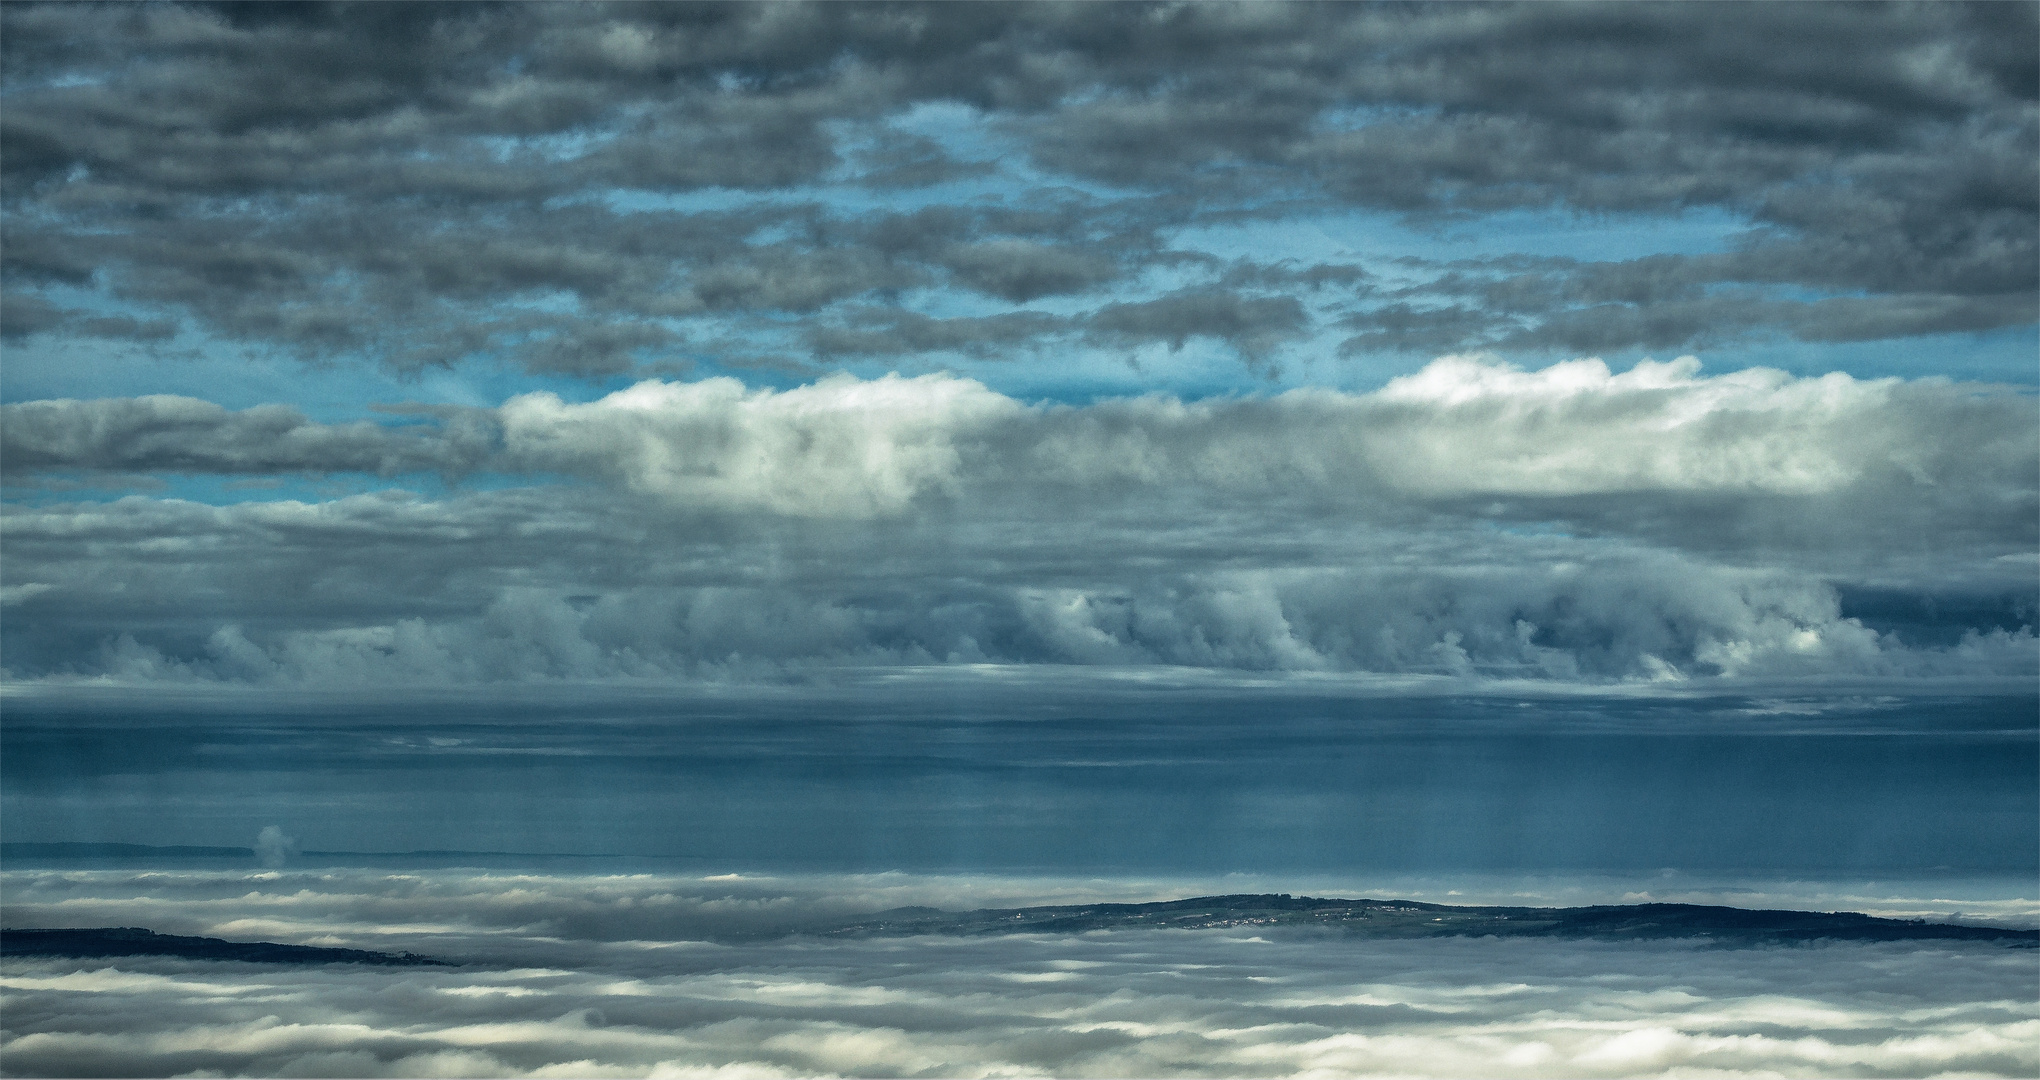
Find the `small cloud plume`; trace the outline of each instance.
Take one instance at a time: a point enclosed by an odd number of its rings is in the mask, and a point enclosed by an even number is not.
[[[295,838],[286,834],[277,826],[272,824],[264,827],[259,833],[253,849],[264,867],[277,868],[283,866],[287,860],[298,852],[298,842]]]

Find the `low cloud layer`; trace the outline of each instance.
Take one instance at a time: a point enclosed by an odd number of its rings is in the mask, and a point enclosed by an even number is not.
[[[17,674],[319,682],[778,675],[811,664],[1058,663],[1603,679],[1810,674],[2010,674],[2033,669],[2034,423],[2026,394],[1938,381],[1799,379],[1760,369],[1707,377],[1689,359],[1612,373],[1596,360],[1525,372],[1488,360],[1447,358],[1368,395],[1319,390],[1191,403],[1156,396],[1073,406],[1028,405],[956,376],[835,378],[785,391],[747,390],[733,380],[644,384],[580,405],[538,392],[492,409],[435,410],[405,423],[318,424],[280,406],[234,412],[183,398],[32,402],[6,406],[6,462],[16,480],[33,484],[130,473],[248,475],[437,472],[446,483],[495,476],[497,488],[426,497],[389,489],[313,503],[285,500],[218,505],[143,496],[9,511],[10,666]],[[1895,622],[1855,600],[1872,594],[1948,613]]]
[[[688,510],[763,510],[791,516],[874,516],[905,511],[919,498],[1014,485],[1098,489],[1195,486],[1235,496],[1274,492],[1321,502],[1438,502],[1467,496],[1535,499],[1616,495],[1822,496],[1909,484],[1913,503],[1944,488],[1969,501],[2031,500],[2035,472],[2029,395],[1935,380],[1796,378],[1766,368],[1704,376],[1696,359],[1640,363],[1619,375],[1595,359],[1524,372],[1491,357],[1446,357],[1371,394],[1318,390],[1188,403],[1159,395],[1076,407],[1028,406],[968,379],[944,375],[863,380],[844,375],[787,390],[748,389],[735,379],[646,383],[579,405],[548,392],[519,395],[497,409],[424,408],[414,425],[317,424],[285,405],[235,411],[177,396],[5,405],[5,467],[14,477],[52,472],[287,474],[440,472],[450,479],[485,471],[581,475]]]
[[[2028,954],[2000,947],[1921,948],[1881,944],[1726,950],[1684,944],[1463,940],[1376,942],[1229,931],[710,943],[673,932],[681,925],[837,910],[858,902],[945,899],[941,881],[864,879],[860,895],[814,897],[803,884],[720,880],[416,872],[8,875],[21,915],[147,922],[247,939],[456,950],[476,964],[459,970],[320,967],[273,977],[249,966],[148,959],[79,962],[10,960],[1,979],[10,1020],[0,1056],[15,1073],[72,1074],[113,1066],[160,1074],[538,1075],[617,1076],[1377,1075],[1642,1076],[1705,1070],[1722,1075],[1913,1076],[1935,1073],[2024,1076],[2034,1068],[2034,975]]]

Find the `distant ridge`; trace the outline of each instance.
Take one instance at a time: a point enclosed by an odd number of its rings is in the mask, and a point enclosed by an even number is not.
[[[30,842],[0,842],[0,859],[13,858],[63,859],[68,858],[134,858],[147,857],[184,858],[255,857],[254,849],[247,847],[174,846],[158,846],[120,843]]]
[[[1724,944],[1794,944],[1820,940],[1899,941],[1951,940],[1992,942],[2018,947],[2040,947],[2040,929],[1966,925],[1877,917],[1851,912],[1830,913],[1662,903],[1561,908],[1449,906],[1404,900],[1336,899],[1267,894],[1205,897],[1141,904],[1062,905],[953,913],[926,908],[899,908],[822,932],[837,935],[1057,933],[1129,928],[1197,929],[1323,926],[1348,935],[1381,938],[1488,936],[1617,940],[1632,939],[1705,938]]]
[[[0,859],[46,859],[51,860],[105,858],[256,858],[257,854],[252,847],[199,846],[165,846],[119,843],[69,842],[0,842]],[[336,850],[308,850],[297,852],[294,857],[311,858],[354,858],[358,857],[431,858],[458,857],[575,859],[621,858],[626,856],[606,854],[570,854],[440,849],[377,852]]]
[[[0,929],[0,957],[33,956],[88,958],[132,956],[164,956],[193,959],[290,964],[352,963],[385,966],[450,966],[447,962],[407,952],[393,953],[260,942],[234,942],[214,938],[158,934],[142,927],[106,928]]]
[[[1801,945],[1822,941],[1964,941],[2020,948],[2040,948],[2040,930],[1873,917],[1859,913],[1748,909],[1703,905],[1655,903],[1564,908],[1451,906],[1405,900],[1337,899],[1261,894],[1199,897],[1153,903],[1066,905],[953,912],[929,907],[901,907],[842,923],[818,924],[761,935],[835,937],[1076,933],[1109,930],[1313,929],[1349,937],[1376,939],[1484,937],[1620,940],[1697,939],[1719,946]],[[453,966],[446,961],[420,955],[159,934],[145,928],[41,928],[0,930],[0,956],[91,958],[149,956],[287,964],[350,963],[389,966]]]

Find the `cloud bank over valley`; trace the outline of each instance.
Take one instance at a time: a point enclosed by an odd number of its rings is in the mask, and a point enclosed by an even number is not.
[[[494,408],[417,407],[391,421],[317,422],[284,405],[235,410],[179,397],[38,401],[3,406],[8,477],[44,493],[9,512],[9,666],[17,677],[343,682],[691,676],[782,677],[815,665],[1084,664],[1614,680],[1753,675],[2016,675],[2036,670],[2031,581],[2040,470],[2029,394],[1935,380],[1800,378],[1760,368],[1709,376],[1690,358],[1614,372],[1590,359],[1526,371],[1479,357],[1441,359],[1370,394],[1317,389],[1192,401],[1157,395],[1073,405],[1024,402],[955,375],[836,377],[783,390],[747,389],[735,380],[648,381],[578,405],[547,391],[519,395]],[[311,482],[353,475],[377,488],[327,500],[200,501],[166,496],[63,503],[62,485],[108,475]]]

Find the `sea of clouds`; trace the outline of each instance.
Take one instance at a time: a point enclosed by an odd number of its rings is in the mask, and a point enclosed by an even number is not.
[[[699,873],[310,868],[9,870],[8,925],[148,925],[162,932],[425,952],[464,962],[458,968],[289,967],[147,958],[7,961],[0,1060],[11,1075],[540,1076],[1409,1076],[2028,1076],[2040,1065],[2040,969],[2031,950],[1951,943],[1847,943],[1732,949],[1700,943],[1466,939],[1371,941],[1295,932],[1124,930],[1076,934],[831,939],[798,933],[848,914],[913,903],[961,907],[1264,889],[1269,883],[848,875],[773,877]],[[2032,899],[1935,900],[1931,884],[1899,896],[1890,888],[1777,881],[1735,896],[1741,906],[1795,904],[2031,922]],[[1455,896],[1436,881],[1376,882],[1442,900],[1538,902],[1721,898],[1694,883],[1554,880],[1487,883]]]

